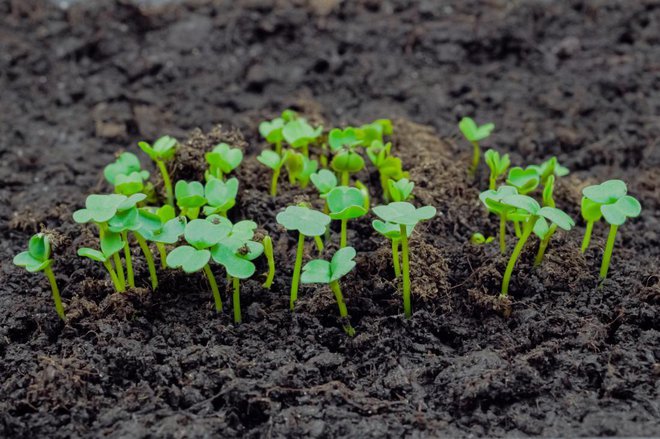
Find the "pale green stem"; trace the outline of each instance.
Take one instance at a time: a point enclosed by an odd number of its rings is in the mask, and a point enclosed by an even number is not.
[[[109,274],[116,291],[118,292],[122,292],[126,291],[124,286],[120,281],[115,271],[112,266],[112,264],[110,260],[108,260],[104,262],[103,263]]]
[[[541,240],[537,254],[534,262],[534,266],[540,266],[543,260],[545,252],[552,236],[555,232],[557,228],[557,224],[553,224],[549,229],[547,235]]]
[[[121,284],[123,289],[125,288],[126,282],[123,266],[118,252],[113,255],[113,259],[116,267],[116,271],[118,279]]]
[[[238,324],[242,321],[241,313],[240,298],[240,279],[235,277],[232,278],[233,290],[233,301],[232,299],[233,304],[234,322]]]
[[[401,272],[399,258],[399,249],[398,251],[399,244],[399,240],[397,239],[393,239],[392,242],[392,258],[395,277],[397,279],[401,276]]]
[[[277,187],[279,176],[281,171],[281,167],[273,170],[273,174],[271,182],[270,193],[273,198],[277,195]]]
[[[609,232],[605,250],[603,257],[601,266],[600,271],[600,281],[604,280],[607,276],[609,268],[611,258],[615,242],[616,236],[618,229],[618,225],[610,225],[610,230]]]
[[[320,255],[321,255],[324,249],[324,245],[323,240],[319,237],[321,236],[314,236],[314,240],[317,246],[317,247],[319,254]]]
[[[166,260],[166,255],[167,257],[165,245],[164,243],[156,242],[156,246],[159,252],[160,257],[161,267],[164,269],[168,268],[168,266]]]
[[[496,189],[497,175],[495,174],[491,171],[491,172],[489,180],[489,188],[490,190],[494,190]]]
[[[303,145],[302,147],[302,151],[303,155],[307,158],[309,158],[309,149],[308,145]]]
[[[595,221],[587,221],[585,233],[582,243],[581,248],[581,253],[585,253],[589,246],[590,241],[592,233],[594,222]]]
[[[145,239],[138,233],[134,233],[140,247],[145,257],[147,263],[151,281],[152,290],[156,290],[158,286],[158,281],[156,269],[154,261],[153,255]]]
[[[532,232],[534,224],[539,217],[531,217],[524,225],[522,236],[518,241],[511,255],[504,274],[500,297],[506,297],[508,294],[510,279],[517,260],[521,253],[524,246]]]
[[[470,176],[473,177],[475,176],[479,165],[481,153],[480,145],[476,142],[471,142],[473,146],[473,157],[471,167],[469,171]]]
[[[344,186],[348,186],[350,181],[350,175],[348,171],[343,171],[341,174],[341,185]]]
[[[342,219],[341,222],[340,246],[340,248],[342,248],[346,247],[347,243],[347,224],[348,220],[346,219]]]
[[[281,156],[282,148],[282,140],[275,142],[275,152],[280,156]]]
[[[297,248],[291,287],[290,296],[290,309],[293,311],[297,299],[299,283],[302,265],[302,261],[304,249],[304,243],[305,235],[299,232],[299,236]]]
[[[519,221],[514,221],[514,228],[516,237],[520,238],[522,235],[522,234]]]
[[[122,239],[124,243],[123,249],[126,263],[126,274],[127,278],[128,286],[132,288],[135,288],[134,274],[132,260],[128,238],[128,235],[126,231],[121,232]]]
[[[208,263],[203,267],[203,269],[210,285],[214,299],[215,303],[216,310],[218,313],[222,312],[222,303],[220,295],[216,281],[214,276]]]
[[[156,160],[157,167],[158,167],[162,177],[166,193],[167,203],[171,206],[175,208],[173,191],[171,182],[170,177],[165,164],[162,160]]]
[[[355,335],[355,330],[350,324],[347,310],[340,287],[338,281],[334,281],[329,284],[335,296],[338,306],[341,317],[343,321],[343,328],[347,334],[351,337]]]
[[[402,264],[403,286],[403,295],[404,313],[407,319],[412,316],[411,299],[411,289],[409,269],[409,249],[406,225],[401,224],[400,228],[402,251]]]
[[[264,248],[264,253],[267,259],[269,269],[268,274],[266,280],[262,286],[269,289],[272,285],[274,279],[275,273],[275,267],[274,254],[272,240],[269,236],[265,236],[262,241]]]
[[[60,294],[53,271],[49,266],[44,269],[44,273],[48,279],[51,287],[52,294],[53,300],[55,304],[56,311],[59,317],[64,321],[66,321],[66,318]]]
[[[506,250],[506,244],[505,240],[506,230],[506,213],[502,213],[500,216],[499,240],[501,254],[505,254]]]
[[[382,173],[381,173],[379,169],[380,178],[380,182],[382,189],[383,193],[383,197],[385,201],[389,201],[390,200],[390,196],[388,182],[388,178]]]

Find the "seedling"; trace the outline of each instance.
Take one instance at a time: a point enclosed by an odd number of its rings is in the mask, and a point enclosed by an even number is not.
[[[534,266],[540,266],[543,260],[544,255],[550,240],[557,228],[556,224],[548,225],[544,218],[539,218],[534,227],[534,232],[541,240],[537,254],[534,262]],[[554,173],[547,177],[543,191],[543,206],[556,207],[553,196],[555,177]]]
[[[515,187],[520,195],[526,195],[534,191],[538,186],[541,180],[537,170],[529,167],[525,169],[519,167],[515,167],[510,169],[506,182],[509,185]]]
[[[282,134],[287,143],[292,147],[297,149],[301,149],[304,156],[309,158],[309,145],[317,140],[322,133],[324,127],[320,126],[314,129],[305,119],[299,118],[286,123],[282,130]]]
[[[508,291],[511,276],[517,260],[521,253],[524,246],[534,229],[535,225],[540,218],[547,220],[565,230],[570,230],[574,225],[574,221],[564,212],[556,208],[546,206],[542,207],[531,197],[524,195],[510,195],[502,199],[501,203],[511,208],[516,210],[514,214],[517,219],[523,222],[523,228],[521,237],[517,243],[511,255],[504,274],[500,297],[507,297]]]
[[[259,131],[262,137],[269,143],[275,145],[275,151],[278,155],[282,155],[282,142],[284,139],[282,132],[286,121],[282,118],[275,118],[274,120],[261,122],[259,126]]]
[[[398,279],[401,275],[399,252],[399,247],[401,240],[401,233],[400,226],[397,224],[390,223],[379,220],[374,220],[372,223],[373,228],[382,235],[391,240],[391,246],[393,267],[395,276]],[[414,230],[414,226],[406,228],[407,237],[409,238]]]
[[[332,172],[326,169],[322,169],[315,173],[310,176],[311,181],[316,188],[319,192],[321,198],[326,200],[326,210],[327,208],[327,201],[326,199],[330,191],[336,187],[338,183],[336,175]]]
[[[405,317],[409,318],[412,316],[412,311],[410,291],[411,287],[409,270],[409,250],[407,229],[415,226],[418,222],[430,219],[436,214],[436,209],[432,206],[427,206],[416,208],[411,204],[407,202],[393,202],[387,205],[373,207],[373,210],[376,215],[386,222],[398,225],[400,229],[400,235],[402,250],[402,264],[403,290],[403,301]]]
[[[497,151],[490,149],[485,152],[484,158],[486,163],[490,170],[489,183],[489,190],[495,190],[496,188],[498,178],[506,173],[510,165],[510,159],[508,154],[500,155]]]
[[[174,207],[174,194],[172,190],[172,186],[171,181],[165,162],[171,160],[175,155],[178,144],[177,140],[175,138],[168,136],[163,136],[155,141],[153,146],[148,143],[143,141],[138,143],[139,147],[155,162],[161,174],[165,188],[168,204]]]
[[[363,169],[365,165],[364,160],[356,150],[361,143],[354,128],[349,127],[343,130],[336,128],[330,131],[328,135],[328,141],[333,152],[335,154],[331,162],[331,167],[341,175],[341,186],[349,186],[350,174],[356,173]]]
[[[391,201],[406,201],[412,198],[412,192],[414,188],[415,184],[406,178],[402,178],[401,180],[395,181],[391,179],[388,180],[388,190],[390,197]]]
[[[344,331],[351,337],[355,335],[355,331],[350,322],[347,310],[339,284],[339,280],[353,269],[357,263],[353,260],[356,255],[355,249],[351,247],[344,247],[335,253],[330,262],[320,259],[310,261],[304,266],[301,281],[304,284],[320,283],[329,285],[335,296],[343,324]]]
[[[621,180],[608,180],[598,185],[594,185],[586,187],[582,190],[583,196],[581,203],[581,213],[586,222],[586,229],[581,248],[582,253],[586,252],[590,242],[594,223],[599,221],[602,217],[601,206],[605,204],[612,204],[627,194],[627,185]]]
[[[494,123],[489,123],[479,126],[475,122],[474,120],[468,117],[463,117],[459,123],[459,129],[465,137],[473,146],[473,155],[472,164],[469,172],[471,176],[475,175],[480,161],[481,151],[479,144],[480,141],[486,139],[491,133],[494,128]]]
[[[490,236],[489,237],[485,237],[482,233],[478,232],[476,232],[471,235],[470,239],[470,243],[474,245],[482,245],[490,243],[494,241],[494,237]]]
[[[228,211],[235,206],[239,183],[236,178],[231,178],[225,181],[213,178],[206,183],[204,192],[207,204],[203,209],[204,215],[209,216],[215,214],[219,214],[226,217]]]
[[[285,164],[289,177],[290,183],[295,185],[297,181],[301,188],[305,188],[308,184],[312,175],[318,170],[318,162],[309,158],[302,154],[294,151],[289,151],[286,156]]]
[[[263,150],[257,158],[259,162],[265,165],[273,170],[273,174],[271,182],[270,191],[271,196],[275,197],[277,194],[277,185],[282,166],[284,166],[288,156],[288,152],[286,152],[282,155],[281,155],[274,151],[268,150]]]
[[[341,223],[340,248],[346,247],[347,243],[347,226],[348,220],[358,218],[364,216],[368,211],[365,207],[365,198],[363,194],[359,189],[345,186],[338,186],[331,190],[328,195],[326,200],[329,208],[331,218],[335,220],[340,220]]]
[[[235,323],[239,323],[242,321],[240,304],[240,280],[250,278],[256,270],[255,264],[250,262],[260,256],[264,251],[264,247],[261,243],[252,241],[257,224],[252,221],[246,220],[234,224],[228,236],[212,247],[211,251],[211,255],[214,261],[224,266],[228,275],[232,279],[233,294],[232,305],[233,303],[234,319]]]
[[[532,169],[537,172],[539,176],[541,184],[545,186],[548,179],[551,176],[561,177],[569,174],[569,169],[559,164],[556,157],[551,157],[550,159],[544,162],[539,165],[531,165],[526,169]]]
[[[299,232],[298,241],[290,294],[290,307],[293,311],[297,299],[304,247],[304,242],[305,236],[316,237],[323,235],[331,220],[329,216],[315,210],[302,206],[288,206],[285,210],[279,213],[276,218],[277,222],[288,230]]]
[[[125,283],[118,275],[113,268],[110,258],[118,254],[118,253],[123,247],[123,243],[121,237],[118,233],[109,232],[109,231],[104,233],[100,241],[101,251],[95,249],[83,247],[78,249],[77,254],[82,257],[86,257],[95,261],[100,262],[105,266],[111,278],[115,291],[120,292],[125,292]],[[121,267],[121,263],[117,266]]]
[[[181,210],[181,214],[186,216],[190,219],[193,220],[198,218],[201,207],[205,205],[207,201],[204,195],[204,187],[200,182],[196,181],[187,182],[183,180],[180,180],[176,182],[175,191],[177,204]]]
[[[515,187],[503,185],[495,191],[496,190],[489,190],[482,192],[479,196],[481,201],[489,211],[498,215],[500,219],[499,230],[499,243],[501,254],[506,253],[506,223],[508,219],[508,214],[514,211],[515,209],[502,203],[501,200],[506,197],[511,195],[515,195],[518,193]]]
[[[53,259],[51,259],[51,248],[50,241],[47,235],[43,233],[38,233],[31,237],[28,244],[28,250],[20,253],[13,258],[13,263],[18,266],[23,267],[29,272],[33,273],[43,271],[50,284],[53,299],[58,316],[65,322],[66,318],[58,286],[52,269]]]
[[[165,244],[173,244],[177,243],[180,237],[184,232],[187,221],[185,216],[174,217],[173,212],[164,210],[172,206],[166,205],[156,211],[157,213],[149,215],[149,221],[146,221],[147,217],[147,212],[141,209],[140,218],[143,219],[143,224],[140,230],[140,234],[147,240],[156,243],[160,256],[162,268],[167,268],[166,257],[167,259]],[[154,216],[159,219],[157,223],[154,222]]]
[[[270,289],[274,280],[275,272],[274,251],[271,237],[267,235],[262,239],[262,244],[264,248],[264,253],[267,259],[269,270],[265,282],[261,285],[265,288]]]
[[[390,155],[391,143],[383,144],[380,140],[375,140],[366,150],[367,155],[374,166],[378,169],[381,186],[385,200],[392,200],[389,191],[389,180],[398,181],[408,177],[408,173],[403,171],[402,166],[402,161],[398,158]]]
[[[610,229],[600,269],[600,281],[602,282],[607,276],[617,233],[619,227],[624,224],[627,218],[634,218],[640,215],[641,211],[641,205],[638,200],[627,194],[627,188],[624,182],[620,180],[610,180],[598,185],[589,186],[583,189],[583,196],[588,199],[589,208],[585,216],[584,202],[583,198],[583,215],[587,221],[592,223],[599,219],[595,212],[597,206],[602,216],[610,225]],[[588,246],[587,234],[585,232],[586,246]],[[591,234],[591,228],[588,224],[587,231]],[[583,248],[586,248],[583,241]]]
[[[144,187],[144,183],[149,177],[149,172],[141,169],[141,165],[137,156],[129,152],[124,152],[117,157],[116,161],[108,165],[104,169],[104,176],[108,182],[114,186],[116,194],[131,195],[143,191]]]
[[[383,135],[392,135],[393,129],[391,120],[387,119],[379,119],[369,124],[363,125],[355,130],[357,139],[359,139],[362,145],[370,145],[375,141],[383,142]]]
[[[214,216],[212,220],[195,219],[187,223],[184,232],[184,237],[188,245],[181,245],[170,252],[167,256],[167,264],[171,267],[176,268],[180,268],[187,273],[194,273],[203,270],[207,278],[211,288],[215,303],[216,311],[221,313],[222,309],[222,303],[221,298],[215,278],[209,264],[211,256],[210,248],[214,246],[229,235],[232,229],[231,223],[227,220],[218,216]]]
[[[209,165],[209,169],[205,173],[205,177],[207,181],[213,178],[223,180],[225,176],[237,168],[243,160],[243,154],[241,150],[237,148],[233,148],[229,145],[225,143],[217,144],[212,151],[205,154],[206,161]]]

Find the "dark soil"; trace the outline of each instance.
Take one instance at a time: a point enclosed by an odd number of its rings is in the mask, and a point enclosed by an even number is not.
[[[141,6],[128,0],[79,2],[65,11],[43,0],[0,1],[0,255],[2,278],[0,297],[0,437],[206,437],[599,436],[660,435],[660,317],[660,3],[654,0],[574,2],[309,0],[184,1],[162,6]],[[257,279],[243,283],[244,325],[234,326],[230,314],[216,315],[205,279],[170,271],[160,273],[162,287],[156,294],[141,288],[123,295],[113,294],[101,268],[75,256],[75,249],[94,238],[91,230],[71,223],[71,215],[89,193],[107,190],[99,172],[120,148],[137,152],[136,141],[168,133],[183,139],[197,126],[174,170],[179,178],[200,175],[195,158],[218,138],[230,138],[249,153],[239,175],[243,191],[233,217],[256,219],[275,239],[279,273],[272,291],[262,290]],[[273,201],[266,195],[269,175],[253,158],[263,146],[256,133],[257,122],[289,106],[331,125],[366,122],[379,117],[396,117],[394,144],[416,184],[417,203],[433,203],[441,214],[420,228],[413,238],[414,318],[404,320],[385,243],[371,232],[368,218],[353,222],[349,239],[358,248],[358,269],[342,283],[357,336],[351,340],[342,333],[332,296],[326,288],[304,287],[296,314],[288,312],[288,288],[295,241],[272,221],[276,212],[292,200],[315,194],[282,184],[282,195]],[[464,177],[470,150],[455,130],[458,118],[468,113],[498,126],[490,144],[511,152],[514,163],[527,164],[555,155],[573,171],[557,189],[558,205],[577,217],[581,186],[611,178],[623,178],[644,206],[642,216],[621,228],[609,279],[601,290],[595,289],[606,229],[601,223],[585,257],[578,252],[583,226],[554,238],[543,267],[531,268],[536,243],[527,248],[513,276],[510,305],[495,301],[506,261],[494,246],[474,247],[467,242],[473,231],[495,232],[496,221],[485,214],[476,197],[486,175],[475,185]],[[42,226],[57,233],[55,269],[70,319],[66,327],[56,317],[45,278],[14,268],[10,260]],[[140,286],[149,286],[144,264],[138,258]]]

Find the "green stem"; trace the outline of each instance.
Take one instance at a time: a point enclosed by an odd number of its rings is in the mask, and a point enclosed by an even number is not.
[[[53,300],[55,304],[56,311],[59,317],[64,321],[66,321],[66,318],[60,294],[53,271],[49,266],[44,269],[44,273],[48,279],[51,287],[52,294]]]
[[[600,281],[604,280],[607,276],[609,268],[611,258],[615,242],[616,236],[618,230],[618,226],[611,224],[609,232],[605,250],[603,257],[601,266],[600,271]]]
[[[222,303],[220,295],[216,281],[214,276],[208,263],[203,267],[203,269],[208,280],[211,288],[215,303],[216,309],[218,313],[222,312]]]
[[[144,237],[143,238],[139,233],[133,232],[143,253],[145,257],[147,263],[151,281],[152,290],[156,290],[158,286],[158,281],[156,269],[154,261],[153,255]]]
[[[406,225],[401,224],[400,227],[401,242],[402,248],[402,264],[403,286],[403,295],[404,313],[407,319],[412,316],[410,284],[409,263],[409,249]]]
[[[316,243],[319,254],[320,255],[321,255],[324,249],[324,245],[323,240],[319,237],[321,236],[314,236],[315,243]]]
[[[510,279],[514,268],[518,258],[521,253],[524,246],[532,232],[534,224],[538,218],[536,217],[532,217],[525,223],[522,235],[518,241],[511,255],[504,274],[500,297],[506,297],[508,294]]]
[[[341,185],[344,186],[348,186],[350,181],[350,175],[348,171],[342,171],[341,176]]]
[[[309,158],[309,149],[308,145],[303,145],[302,147],[302,151],[303,155],[307,158]]]
[[[393,239],[392,242],[392,258],[395,276],[396,280],[397,279],[401,276],[401,272],[399,258],[399,249],[398,251],[399,244],[399,240],[397,239]]]
[[[170,177],[165,164],[162,160],[155,160],[161,174],[165,188],[166,193],[167,203],[174,208],[175,208],[174,202],[174,198],[171,181]]]
[[[110,276],[116,292],[124,292],[125,288],[120,281],[117,275],[117,274],[113,268],[112,263],[108,260],[104,262],[103,263],[108,272]]]
[[[350,324],[347,310],[340,287],[338,281],[334,281],[329,284],[335,296],[338,305],[340,316],[343,321],[343,328],[347,334],[351,337],[355,335],[355,330]]]
[[[584,236],[581,247],[581,253],[585,253],[589,246],[593,228],[594,222],[595,221],[588,221],[586,225],[585,235]]]
[[[503,212],[500,216],[499,238],[499,241],[501,254],[505,254],[506,250],[506,244],[505,240],[506,230],[506,214],[504,213]]]
[[[385,201],[389,201],[390,200],[390,196],[387,176],[380,172],[380,170],[379,169],[380,178],[380,182],[383,193],[383,197]]]
[[[489,180],[489,189],[491,190],[495,190],[496,188],[497,175],[496,175],[491,171],[490,177]]]
[[[123,266],[118,252],[113,255],[114,264],[115,262],[117,276],[119,281],[122,286],[122,289],[125,289],[126,281]]]
[[[126,273],[128,285],[131,288],[135,288],[134,274],[133,269],[132,259],[130,249],[128,238],[128,233],[125,231],[121,232],[121,236],[124,243],[123,249],[126,263]]]
[[[347,219],[342,219],[341,222],[341,227],[340,244],[340,248],[342,248],[346,247],[347,243]]]
[[[274,254],[272,240],[269,236],[265,236],[262,241],[264,248],[264,253],[266,256],[269,269],[268,274],[266,280],[262,286],[269,289],[272,285],[274,279],[275,273],[275,269]]]
[[[520,238],[522,235],[522,234],[519,221],[514,221],[514,228],[516,237]]]
[[[557,228],[557,224],[553,224],[549,229],[547,235],[541,240],[537,254],[535,258],[534,265],[535,267],[540,266],[543,260],[546,249],[549,243],[552,236],[555,232]]]
[[[302,262],[304,247],[304,243],[305,235],[299,232],[299,236],[297,248],[291,287],[290,296],[290,309],[293,311],[297,299],[300,276],[302,266]]]
[[[161,267],[164,269],[168,268],[168,266],[166,260],[166,255],[167,257],[165,245],[164,243],[156,242],[156,246],[159,252],[160,259],[161,263]]]
[[[277,195],[277,186],[279,177],[281,170],[281,168],[276,168],[278,169],[274,169],[272,178],[271,182],[270,193],[273,198]]]
[[[242,321],[241,313],[240,300],[240,279],[235,277],[232,278],[233,290],[233,298],[232,300],[233,304],[234,322],[238,324]]]
[[[481,152],[479,145],[477,142],[471,142],[473,146],[473,157],[471,167],[469,171],[470,176],[473,177],[475,176],[479,165],[480,160]]]

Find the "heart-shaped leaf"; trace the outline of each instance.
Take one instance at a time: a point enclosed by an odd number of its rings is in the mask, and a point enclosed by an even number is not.
[[[343,151],[334,156],[331,162],[331,165],[334,170],[338,172],[344,172],[355,173],[359,171],[364,168],[365,163],[363,158],[358,154],[354,152],[350,151]]]
[[[166,260],[169,267],[180,268],[187,273],[192,273],[200,271],[209,262],[211,254],[209,250],[201,249],[197,249],[193,247],[184,245],[176,248],[167,255]]]
[[[149,173],[146,171],[142,171],[140,162],[137,156],[129,152],[124,152],[117,157],[116,161],[106,166],[103,172],[106,179],[111,185],[117,185],[116,178],[120,175],[127,176],[136,173],[140,180],[140,181],[145,180],[149,177]]]
[[[583,189],[582,194],[593,202],[601,204],[611,204],[627,194],[627,185],[621,180],[609,180],[599,184],[586,187]]]
[[[95,261],[104,263],[108,260],[109,256],[104,255],[103,253],[97,250],[89,248],[78,248],[77,254],[82,257],[86,257]]]
[[[538,212],[538,215],[547,219],[561,228],[565,230],[569,230],[576,225],[575,224],[574,220],[567,214],[561,210],[553,207],[546,206],[541,208]]]
[[[104,195],[92,194],[87,197],[86,202],[86,208],[78,210],[73,214],[74,221],[78,223],[86,223],[90,221],[98,223],[104,223],[114,216],[118,208],[128,198],[124,195],[114,194]]]
[[[537,215],[541,207],[537,201],[530,197],[526,195],[521,195],[512,195],[506,196],[501,199],[501,203],[508,206],[521,210],[528,214],[533,215]]]
[[[330,262],[319,259],[318,259],[307,262],[302,268],[301,283],[306,284],[317,283],[321,283],[325,284],[330,283],[331,273]]]
[[[585,221],[599,221],[602,216],[601,209],[600,211],[601,204],[595,202],[584,196],[582,197],[581,204],[581,212],[583,217]]]
[[[202,249],[211,247],[219,242],[228,236],[231,230],[231,227],[224,223],[220,223],[216,224],[208,220],[196,219],[189,222],[184,229],[184,237],[188,243],[197,249]]]
[[[474,120],[468,117],[463,117],[459,123],[459,128],[468,141],[473,142],[477,142],[486,138],[489,136],[494,128],[494,123],[488,123],[481,126],[478,126]]]
[[[280,169],[283,165],[287,156],[286,152],[282,157],[277,152],[270,150],[263,150],[257,158],[258,161],[268,167],[274,170]]]
[[[353,260],[356,255],[356,250],[352,247],[345,247],[340,249],[334,254],[330,263],[330,267],[331,273],[330,282],[336,281],[347,274],[356,266],[356,262]]]
[[[515,187],[522,196],[533,191],[537,188],[540,182],[540,177],[536,170],[532,168],[523,169],[519,167],[514,167],[509,172],[506,182],[510,185]]]
[[[229,145],[225,143],[220,143],[214,147],[213,151],[205,154],[206,161],[213,167],[218,168],[225,174],[229,173],[239,166],[243,159],[243,154],[241,150],[237,148],[233,148]]]
[[[101,250],[106,257],[109,257],[120,251],[124,245],[120,234],[113,232],[109,231],[104,233],[100,240]]]
[[[322,134],[323,127],[318,127],[315,129],[304,119],[300,118],[286,123],[282,131],[283,136],[287,143],[294,148],[299,148],[305,146],[314,141]]]
[[[406,178],[403,178],[395,182],[393,179],[388,179],[388,187],[391,198],[394,201],[406,201],[411,195],[414,188],[415,184]]]
[[[400,226],[401,225],[380,221],[382,220],[374,220],[372,223],[373,228],[378,232],[391,240],[396,239],[401,239]],[[406,234],[409,238],[414,230],[414,226],[407,226],[406,229]]]
[[[306,207],[298,206],[288,206],[285,210],[279,213],[276,218],[277,222],[283,226],[288,230],[296,230],[306,236],[319,236],[325,233],[326,228],[332,219],[329,216],[315,210]]]
[[[338,186],[331,190],[326,198],[330,212],[330,217],[333,219],[351,219],[360,217],[366,214],[367,210],[364,208],[365,198],[361,191],[357,188],[344,186]]]
[[[236,178],[231,178],[226,181],[213,178],[206,183],[205,190],[205,196],[209,206],[205,206],[204,209],[205,214],[208,215],[218,212],[225,213],[235,205],[239,183]]]
[[[256,269],[254,264],[245,258],[238,255],[229,247],[220,244],[212,248],[212,255],[214,260],[218,263],[224,266],[230,276],[242,279],[246,279],[252,276]]]
[[[545,239],[550,230],[550,229],[548,222],[544,219],[546,218],[540,217],[542,218],[538,218],[534,225],[533,230],[534,233],[541,239]]]
[[[259,126],[259,131],[262,137],[268,142],[272,144],[279,142],[283,140],[282,130],[285,123],[284,119],[280,118],[272,119],[274,120],[261,122]]]
[[[141,226],[139,219],[139,212],[137,208],[133,207],[134,208],[122,211],[118,211],[108,222],[108,226],[110,231],[120,233],[126,231],[133,231],[138,230]]]
[[[337,128],[335,128],[330,131],[328,135],[328,142],[332,151],[334,152],[338,151],[343,148],[352,148],[360,144],[361,140],[357,136],[356,130],[352,127],[348,127],[344,130]]]
[[[204,196],[204,187],[200,182],[196,181],[187,182],[179,179],[175,186],[175,194],[178,206],[184,208],[192,209],[201,207],[206,203],[206,199]]]
[[[609,224],[619,226],[625,223],[626,219],[636,217],[641,213],[641,204],[634,197],[626,195],[618,199],[615,203],[603,205],[601,207],[601,211],[605,219]]]
[[[376,215],[385,221],[388,222],[401,225],[413,226],[420,221],[427,220],[436,215],[436,209],[432,206],[425,206],[420,208],[416,208],[411,204],[407,202],[393,202],[387,205],[373,207],[373,210]]]
[[[338,182],[335,174],[327,169],[322,169],[317,172],[311,175],[310,178],[312,182],[319,192],[323,199],[331,190],[337,186]]]
[[[490,212],[500,215],[505,212],[511,210],[511,206],[507,206],[500,201],[506,197],[512,195],[517,195],[518,193],[517,189],[512,186],[502,185],[496,190],[488,190],[480,193],[479,197],[482,203],[487,207]]]

